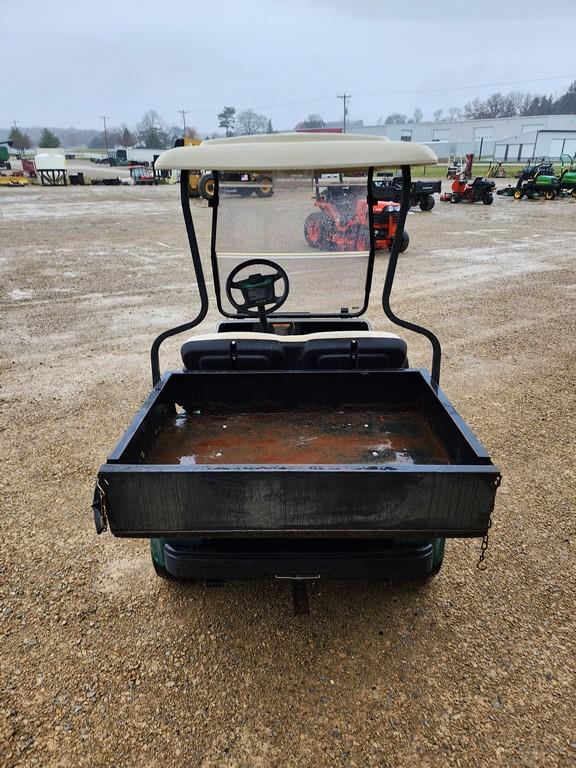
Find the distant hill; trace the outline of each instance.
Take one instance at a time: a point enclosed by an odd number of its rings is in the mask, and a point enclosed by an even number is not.
[[[34,145],[37,145],[44,128],[47,128],[60,138],[62,147],[78,147],[87,146],[95,137],[100,135],[101,131],[96,129],[62,128],[50,126],[32,127],[19,126],[17,127],[23,132],[29,135]],[[11,129],[9,128],[0,128],[0,141],[7,139]]]

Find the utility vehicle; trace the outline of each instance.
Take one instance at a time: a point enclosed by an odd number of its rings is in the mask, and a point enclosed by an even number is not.
[[[364,251],[369,248],[368,229],[368,204],[366,199],[365,180],[354,183],[352,178],[346,185],[342,173],[334,179],[315,179],[315,204],[318,210],[309,214],[304,223],[304,234],[308,244],[314,248],[326,251]],[[390,201],[375,200],[372,204],[372,224],[374,231],[376,250],[391,249],[396,233],[400,205]],[[405,251],[409,243],[408,233],[405,229],[401,234],[400,252]]]
[[[440,388],[441,346],[434,332],[395,315],[390,301],[410,195],[410,166],[436,163],[434,152],[424,146],[372,137],[299,133],[220,139],[167,151],[155,162],[158,169],[180,170],[180,195],[194,271],[193,293],[199,302],[196,317],[158,335],[151,347],[152,392],[98,473],[93,505],[97,532],[110,528],[115,536],[149,538],[156,572],[171,579],[209,581],[261,578],[289,579],[300,596],[307,579],[323,578],[425,579],[441,569],[445,537],[487,537],[500,472]],[[376,238],[373,220],[375,170],[387,167],[403,169],[403,199],[381,293],[384,314],[391,323],[426,337],[432,346],[432,371],[409,367],[406,341],[388,330],[372,330],[365,317],[374,281]],[[302,231],[314,197],[315,178],[324,173],[355,174],[356,183],[364,188],[368,217],[361,227],[363,249],[356,242],[337,254],[310,247]],[[209,252],[202,261],[189,203],[188,172],[198,168],[211,168],[215,184]],[[204,268],[209,262],[216,306],[222,318],[215,331],[192,336],[181,347],[183,368],[161,374],[159,350],[164,340],[198,327],[206,317],[210,302]],[[226,195],[225,175],[246,168],[273,171],[275,196],[267,198]]]
[[[419,206],[422,211],[431,211],[435,204],[434,194],[441,194],[441,180],[428,180],[426,181],[412,181],[410,189],[410,204],[412,207]],[[396,202],[400,202],[402,195],[402,176],[395,176],[383,175],[376,178],[374,182],[374,193],[380,199]]]

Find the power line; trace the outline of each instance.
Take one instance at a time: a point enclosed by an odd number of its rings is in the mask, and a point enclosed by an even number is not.
[[[494,87],[499,87],[507,85],[521,85],[525,84],[567,79],[576,80],[576,73],[568,74],[522,80],[506,81],[457,86],[453,86],[433,88],[427,87],[415,89],[401,90],[371,91],[372,92],[355,91],[355,96],[369,96],[404,95],[434,93],[471,90],[472,91],[483,88]],[[256,105],[251,108],[255,109],[270,109],[304,105],[323,101],[327,101],[334,96],[324,94],[302,100],[281,103]],[[198,111],[205,112],[214,111],[215,108],[203,108]]]
[[[345,93],[341,95],[337,95],[337,98],[343,100],[343,133],[346,133],[346,118],[348,113],[347,102],[351,97],[351,93],[350,95]]]

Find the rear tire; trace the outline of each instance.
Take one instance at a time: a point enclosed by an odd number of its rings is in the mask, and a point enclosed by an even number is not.
[[[484,205],[491,205],[493,202],[493,198],[494,200],[492,193],[486,193],[483,197],[482,201]]]
[[[420,200],[419,206],[422,211],[431,211],[435,204],[435,198],[431,195],[427,195]]]
[[[433,541],[433,562],[432,567],[427,577],[429,579],[437,575],[440,571],[443,563],[445,547],[445,538],[439,538],[434,540]]]
[[[556,194],[554,190],[546,190],[544,194],[545,199],[548,200],[553,200],[556,198]]]
[[[409,242],[410,240],[408,232],[405,229],[402,233],[402,239],[399,252],[402,253],[408,248]],[[391,251],[394,240],[393,238],[389,249]]]
[[[317,249],[321,249],[325,247],[326,220],[324,215],[318,212],[314,212],[309,215],[305,221],[304,226],[304,235],[306,240],[310,246]]]
[[[200,180],[198,186],[198,190],[201,197],[207,200],[211,200],[214,198],[215,190],[215,182],[214,177],[212,173],[208,173],[203,175]]]
[[[260,185],[255,190],[257,197],[269,197],[273,195],[273,181],[271,177],[267,176],[258,176],[256,182]]]
[[[461,199],[459,195],[456,193],[452,193],[450,200],[451,203],[459,203]]]
[[[576,199],[576,188],[573,188],[570,193],[572,197]]]

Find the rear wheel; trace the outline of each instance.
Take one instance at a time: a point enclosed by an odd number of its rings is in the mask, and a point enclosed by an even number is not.
[[[571,196],[576,199],[576,188],[573,188],[571,191]]]
[[[402,233],[402,238],[400,247],[399,252],[402,253],[408,248],[409,242],[409,235],[408,233],[405,229]],[[392,248],[392,244],[393,246],[394,239],[392,239],[389,249],[390,251]]]
[[[203,175],[200,180],[198,184],[198,189],[199,193],[204,199],[209,200],[214,199],[215,189],[215,182],[213,174],[209,173]]]
[[[273,181],[271,177],[267,176],[258,176],[256,182],[260,185],[255,189],[257,197],[269,197],[273,195]]]
[[[459,203],[461,199],[459,194],[455,193],[452,193],[450,200],[451,203]]]
[[[311,247],[320,249],[325,247],[326,219],[322,213],[314,212],[309,215],[305,221],[304,226],[304,233],[306,240]]]
[[[422,211],[431,211],[435,204],[435,200],[432,194],[426,196],[421,199],[419,204]]]
[[[198,187],[199,180],[198,176],[191,173],[189,179],[189,185],[188,189],[190,198],[200,198],[200,193]]]
[[[482,199],[483,204],[487,205],[491,205],[493,202],[493,197],[492,193],[485,193]]]
[[[437,538],[432,541],[433,553],[433,558],[432,567],[427,577],[430,578],[438,574],[441,569],[443,563],[445,547],[445,538]]]
[[[547,200],[551,200],[555,199],[556,195],[555,191],[553,190],[546,190],[544,194],[545,199]]]

